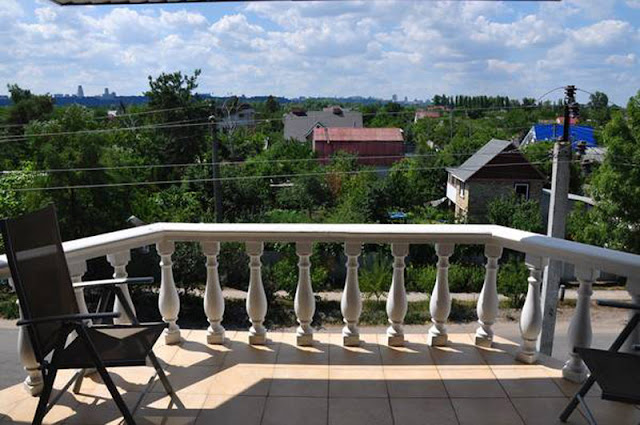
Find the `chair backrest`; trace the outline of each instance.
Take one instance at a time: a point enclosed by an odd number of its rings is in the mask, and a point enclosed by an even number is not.
[[[19,299],[23,319],[33,319],[43,317],[77,313],[79,312],[64,252],[62,247],[55,208],[51,205],[41,210],[16,218],[0,221],[8,260],[15,289]],[[28,326],[30,339],[38,361],[41,362],[55,347],[58,342],[63,325],[59,323],[50,323]]]
[[[576,348],[576,351],[581,357],[593,375],[596,381],[602,389],[602,398],[609,400],[635,404],[640,403],[640,356],[636,354],[626,353],[584,348]]]

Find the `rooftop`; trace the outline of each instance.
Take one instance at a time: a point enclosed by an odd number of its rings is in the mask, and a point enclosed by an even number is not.
[[[489,424],[553,424],[577,386],[561,378],[562,362],[544,356],[538,365],[525,365],[514,360],[517,345],[511,341],[496,337],[493,348],[481,348],[473,344],[473,335],[464,333],[451,334],[448,347],[428,347],[425,334],[408,334],[406,347],[387,347],[385,334],[362,334],[363,344],[359,347],[343,347],[340,333],[317,333],[315,346],[298,348],[295,344],[295,333],[270,332],[267,346],[248,346],[246,332],[228,332],[229,341],[224,345],[206,345],[206,330],[185,331],[183,344],[169,346],[160,341],[154,351],[164,363],[179,400],[174,405],[158,383],[145,395],[135,417],[139,424],[240,424],[247,425],[328,424],[332,425]],[[45,418],[46,423],[91,425],[120,423],[121,418],[106,389],[96,377],[86,378],[80,394],[67,393]],[[20,383],[0,390],[0,423],[29,424],[38,399],[27,395]],[[630,406],[600,400],[598,391],[591,391],[589,402],[601,424],[636,424],[640,419],[640,410]],[[111,373],[125,400],[131,405],[142,395],[146,383],[152,375],[152,368],[113,368]],[[72,373],[62,370],[55,386],[60,389]],[[577,411],[569,424],[583,424],[584,420]]]
[[[333,127],[331,128],[315,128],[313,135],[314,141],[343,142],[371,142],[375,141],[394,142],[404,142],[402,130],[398,128],[339,128]]]

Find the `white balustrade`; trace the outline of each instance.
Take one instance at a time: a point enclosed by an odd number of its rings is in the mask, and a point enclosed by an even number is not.
[[[388,321],[390,325],[387,330],[387,342],[389,346],[404,346],[404,331],[403,326],[408,306],[405,285],[404,273],[405,271],[405,258],[408,254],[410,245],[402,243],[395,243],[390,246],[394,258],[393,267],[393,273],[391,285],[387,298],[386,306],[386,310],[388,317]]]
[[[315,311],[315,299],[312,286],[310,268],[311,266],[310,257],[312,253],[312,242],[298,242],[296,245],[296,253],[299,259],[298,264],[299,276],[294,301],[294,309],[299,325],[296,331],[296,342],[298,346],[309,346],[313,344],[313,331],[311,324]]]
[[[443,346],[447,344],[448,337],[445,325],[451,310],[451,297],[449,292],[448,281],[449,257],[454,253],[454,244],[444,243],[437,243],[435,247],[438,258],[436,282],[430,300],[430,308],[431,320],[433,324],[428,333],[428,345],[433,346]]]
[[[640,276],[630,276],[627,280],[626,288],[631,296],[631,302],[640,305]],[[637,352],[634,348],[634,346],[640,346],[640,326],[638,326],[630,335],[623,347],[623,351],[633,352]],[[638,314],[638,310],[629,310],[628,314],[630,319],[633,315]]]
[[[265,345],[267,341],[267,333],[263,323],[267,312],[267,300],[263,285],[261,273],[261,258],[263,251],[263,242],[246,242],[246,251],[250,258],[249,264],[250,270],[250,278],[248,292],[246,302],[246,309],[252,324],[249,330],[249,343],[253,345]]]
[[[42,392],[44,384],[39,362],[37,361],[34,350],[29,337],[27,326],[18,326],[18,342],[17,344],[20,361],[27,375],[27,376],[23,382],[23,387],[27,393],[33,396],[37,396]],[[16,300],[19,310],[20,318],[23,319],[22,309],[20,307],[20,303]],[[9,283],[12,288],[14,288],[12,279],[10,277]]]
[[[87,270],[87,265],[85,261],[69,263],[68,267],[72,282],[77,283],[81,282],[83,276]],[[88,309],[84,294],[84,288],[74,288],[74,291],[80,314],[81,313],[88,314]],[[91,322],[90,320],[87,320],[87,324]]]
[[[581,266],[576,266],[576,276],[579,282],[578,297],[575,311],[570,323],[568,335],[569,337],[569,358],[566,362],[563,368],[563,377],[568,380],[574,382],[579,383],[584,381],[588,374],[588,369],[578,354],[573,351],[577,347],[590,348],[592,340],[592,329],[591,324],[590,309],[592,290],[592,285],[597,277],[597,272],[592,268]]]
[[[536,343],[542,328],[542,317],[541,294],[540,285],[541,287],[542,259],[538,257],[527,255],[525,259],[525,263],[529,271],[527,295],[521,312],[520,323],[520,329],[523,342],[517,354],[516,358],[523,363],[532,364],[536,362],[537,358]]]
[[[114,269],[113,278],[116,279],[123,279],[128,277],[128,273],[126,267],[129,262],[131,257],[130,250],[127,250],[107,255],[107,260]],[[119,324],[131,324],[133,318],[129,318],[119,298],[115,296],[113,311],[121,314],[121,316],[114,319],[114,323]],[[135,307],[131,298],[130,292],[127,284],[120,284],[116,285],[121,289],[124,297],[133,310],[132,313],[136,315]]]
[[[503,251],[502,247],[498,245],[487,244],[484,251],[487,259],[485,277],[484,283],[478,299],[477,308],[478,322],[480,326],[476,329],[475,342],[476,346],[491,347],[494,335],[492,327],[498,314],[499,303],[497,287],[498,263]]]
[[[341,300],[341,311],[345,325],[342,330],[343,342],[343,346],[358,346],[360,342],[358,324],[362,309],[362,302],[358,279],[358,270],[359,266],[358,259],[361,253],[361,243],[347,242],[344,246],[344,250],[347,257],[345,284]]]
[[[173,241],[161,241],[156,244],[157,251],[161,258],[160,264],[161,268],[161,281],[158,305],[163,321],[169,325],[163,333],[166,344],[171,345],[181,343],[180,327],[176,324],[180,309],[180,300],[174,280],[172,268],[172,255],[175,250],[175,245]]]
[[[204,310],[209,322],[209,326],[207,330],[207,344],[224,344],[225,340],[225,330],[221,323],[224,314],[225,306],[224,299],[220,283],[218,269],[218,257],[220,250],[220,243],[215,241],[207,241],[201,242],[201,246],[206,259],[206,266],[207,274],[205,291],[204,296]]]

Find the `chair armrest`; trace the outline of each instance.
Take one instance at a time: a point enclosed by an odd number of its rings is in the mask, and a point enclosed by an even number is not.
[[[635,303],[615,301],[603,300],[598,300],[597,305],[601,306],[618,308],[638,310],[640,311],[640,304],[635,304]]]
[[[153,277],[130,277],[126,278],[112,279],[100,280],[88,281],[84,281],[73,283],[74,288],[96,287],[105,286],[111,286],[119,284],[150,284],[154,283]]]
[[[107,319],[120,317],[120,312],[105,312],[103,313],[86,313],[70,314],[35,318],[31,319],[22,319],[17,322],[17,326],[32,325],[53,322],[76,322],[89,319]]]

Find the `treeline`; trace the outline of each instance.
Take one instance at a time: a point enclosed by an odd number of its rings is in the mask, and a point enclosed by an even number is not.
[[[444,95],[434,95],[432,101],[433,104],[437,106],[443,106],[453,108],[504,108],[522,106],[532,106],[537,104],[536,99],[525,97],[520,100],[518,99],[512,99],[507,96],[489,96],[483,95],[475,96],[461,95],[449,96],[442,94]],[[547,106],[551,106],[550,102]]]

